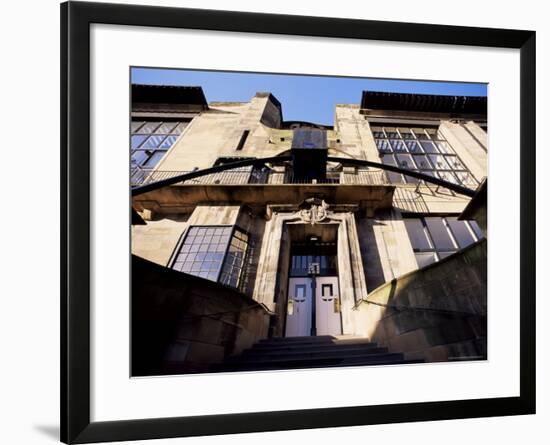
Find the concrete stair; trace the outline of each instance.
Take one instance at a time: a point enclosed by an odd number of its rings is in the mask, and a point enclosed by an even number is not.
[[[222,363],[211,366],[211,371],[218,372],[313,368],[343,366],[355,366],[418,363],[423,360],[406,360],[402,353],[390,353],[387,348],[379,346],[363,337],[347,336],[317,336],[315,337],[293,337],[275,338],[260,340],[250,348],[237,355],[229,357]]]

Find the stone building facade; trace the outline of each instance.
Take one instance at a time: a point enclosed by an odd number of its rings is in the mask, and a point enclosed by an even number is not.
[[[240,306],[237,314],[220,328],[205,329],[198,337],[176,326],[172,337],[163,346],[173,365],[182,362],[195,363],[186,369],[201,369],[200,363],[218,362],[245,349],[261,339],[304,336],[365,337],[415,358],[427,361],[486,358],[486,223],[460,217],[473,198],[441,185],[403,174],[406,169],[475,191],[485,187],[487,170],[486,98],[439,96],[358,91],[358,103],[336,105],[333,126],[283,120],[283,106],[272,94],[259,92],[247,102],[207,102],[199,87],[133,86],[132,118],[132,204],[136,220],[132,227],[132,254],[135,260],[156,263],[179,280],[191,275],[193,286],[217,286],[231,299],[233,293],[253,305],[259,321],[245,336],[237,335],[247,311]],[[242,161],[264,159],[268,161],[221,170],[155,188],[154,184],[189,173]],[[207,310],[199,305],[184,310],[199,318],[208,318]],[[200,359],[199,344],[208,344],[213,353]],[[217,305],[210,313],[230,313]],[[402,171],[384,169],[383,165],[399,167]],[[185,350],[178,358],[172,351]]]

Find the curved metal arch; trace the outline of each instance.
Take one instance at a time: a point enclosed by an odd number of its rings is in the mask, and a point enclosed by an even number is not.
[[[187,180],[240,167],[251,166],[260,166],[266,163],[273,162],[289,161],[292,160],[292,156],[274,156],[270,157],[244,160],[195,171],[133,188],[131,191],[132,196],[138,196],[145,193]],[[437,178],[421,173],[393,166],[370,161],[349,158],[345,158],[328,156],[327,161],[340,163],[343,165],[366,166],[403,174],[443,187],[465,196],[472,197],[476,195],[476,190],[471,189]]]

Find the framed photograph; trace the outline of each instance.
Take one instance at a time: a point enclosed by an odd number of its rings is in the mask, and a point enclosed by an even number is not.
[[[535,413],[535,32],[526,31],[97,3],[68,2],[61,5],[62,113],[61,440],[67,444],[527,414]]]

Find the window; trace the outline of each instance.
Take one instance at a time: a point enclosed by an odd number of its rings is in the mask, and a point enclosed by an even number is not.
[[[230,226],[190,226],[187,232],[172,265],[173,269],[211,280],[220,282],[235,288],[239,287],[249,243],[248,235],[236,227]]]
[[[471,188],[477,187],[478,183],[455,153],[451,147],[436,128],[418,128],[372,127],[372,131],[382,163],[422,173]],[[410,183],[417,184],[419,180],[402,174],[387,172],[390,182],[397,183]]]
[[[250,132],[250,130],[244,130],[243,132],[236,148],[237,151],[242,150],[245,144]]]
[[[460,221],[454,216],[448,216],[446,217],[437,217],[405,218],[404,221],[413,249],[419,268],[423,267],[440,260],[458,251],[483,238],[482,232],[478,225],[475,221]]]
[[[141,170],[149,170],[153,169],[168,150],[172,146],[190,121],[171,121],[149,120],[131,120],[131,159],[132,171]]]

